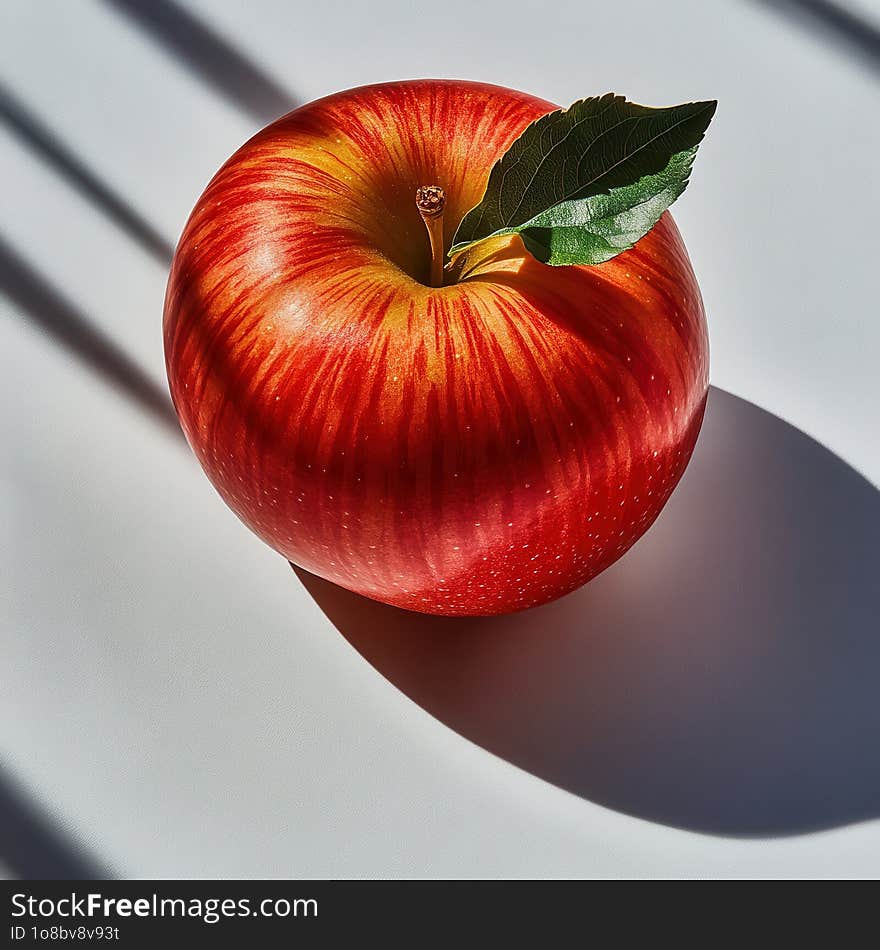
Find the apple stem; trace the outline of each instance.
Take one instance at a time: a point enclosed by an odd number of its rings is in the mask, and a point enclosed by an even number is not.
[[[442,287],[444,274],[443,219],[446,197],[444,189],[436,185],[432,185],[419,188],[416,192],[416,205],[426,227],[430,241],[431,255],[430,287]]]

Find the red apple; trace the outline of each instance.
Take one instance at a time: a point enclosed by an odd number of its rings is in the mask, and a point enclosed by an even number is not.
[[[708,385],[708,343],[701,297],[682,240],[668,212],[633,249],[600,266],[549,267],[528,256],[517,236],[476,245],[455,284],[426,287],[430,265],[428,238],[413,199],[418,186],[437,184],[446,190],[445,240],[447,248],[460,218],[482,198],[491,166],[530,122],[556,106],[519,92],[465,81],[410,81],[359,88],[311,103],[274,122],[244,145],[212,179],[189,219],[177,249],[166,297],[164,331],[170,390],[186,436],[214,486],[245,524],[287,559],[352,591],[406,609],[448,615],[496,614],[537,605],[574,589],[617,560],[653,523],[687,465],[702,421]]]

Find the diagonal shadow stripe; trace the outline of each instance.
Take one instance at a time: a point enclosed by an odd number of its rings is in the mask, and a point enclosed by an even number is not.
[[[8,868],[20,879],[53,879],[76,880],[108,879],[114,875],[91,857],[81,852],[54,827],[54,823],[35,809],[18,790],[10,780],[0,773],[0,855]]]
[[[798,21],[833,40],[845,45],[875,70],[880,70],[880,28],[857,13],[831,0],[756,0],[760,5],[774,10],[780,14]]]
[[[193,74],[222,92],[229,100],[264,124],[292,110],[298,103],[292,96],[221,36],[188,11],[171,0],[103,0],[109,5],[130,19],[147,32]]]
[[[27,317],[54,339],[62,343],[103,378],[178,437],[182,436],[174,410],[165,392],[147,373],[73,305],[35,271],[0,237],[0,288]]]
[[[38,121],[7,89],[0,85],[0,120],[8,127],[33,151],[70,183],[145,250],[164,265],[168,265],[173,253],[173,246],[128,203],[103,182],[49,130]]]

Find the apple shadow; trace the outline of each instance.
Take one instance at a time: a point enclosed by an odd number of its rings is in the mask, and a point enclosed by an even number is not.
[[[300,579],[334,625],[364,658],[411,699],[458,733],[504,759],[578,796],[634,816],[702,832],[742,836],[790,835],[880,816],[880,641],[878,591],[880,491],[806,434],[745,401],[713,387],[700,440],[689,468],[657,522],[622,560],[576,592],[544,607],[497,618],[441,618],[414,614],[373,602],[295,568]]]

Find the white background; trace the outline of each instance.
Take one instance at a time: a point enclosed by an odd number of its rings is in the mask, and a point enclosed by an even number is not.
[[[434,720],[381,677],[342,639],[282,561],[247,532],[217,498],[186,449],[0,298],[3,564],[0,737],[6,767],[77,839],[126,876],[846,876],[879,873],[880,822],[779,839],[741,840],[685,832],[615,813],[553,787],[476,747]],[[688,191],[675,211],[701,285],[710,321],[713,382],[791,421],[880,485],[878,346],[878,69],[804,24],[747,0],[640,2],[444,2],[438,12],[399,0],[365,3],[189,0],[185,5],[289,91],[294,103],[363,83],[425,75],[485,80],[526,90],[562,104],[611,89],[651,105],[714,97],[721,102]],[[6,0],[0,7],[0,79],[32,113],[173,244],[208,177],[259,125],[117,11],[99,2]],[[11,133],[0,128],[3,239],[163,384],[161,313],[166,271]],[[861,13],[880,23],[878,4],[862,2]]]

